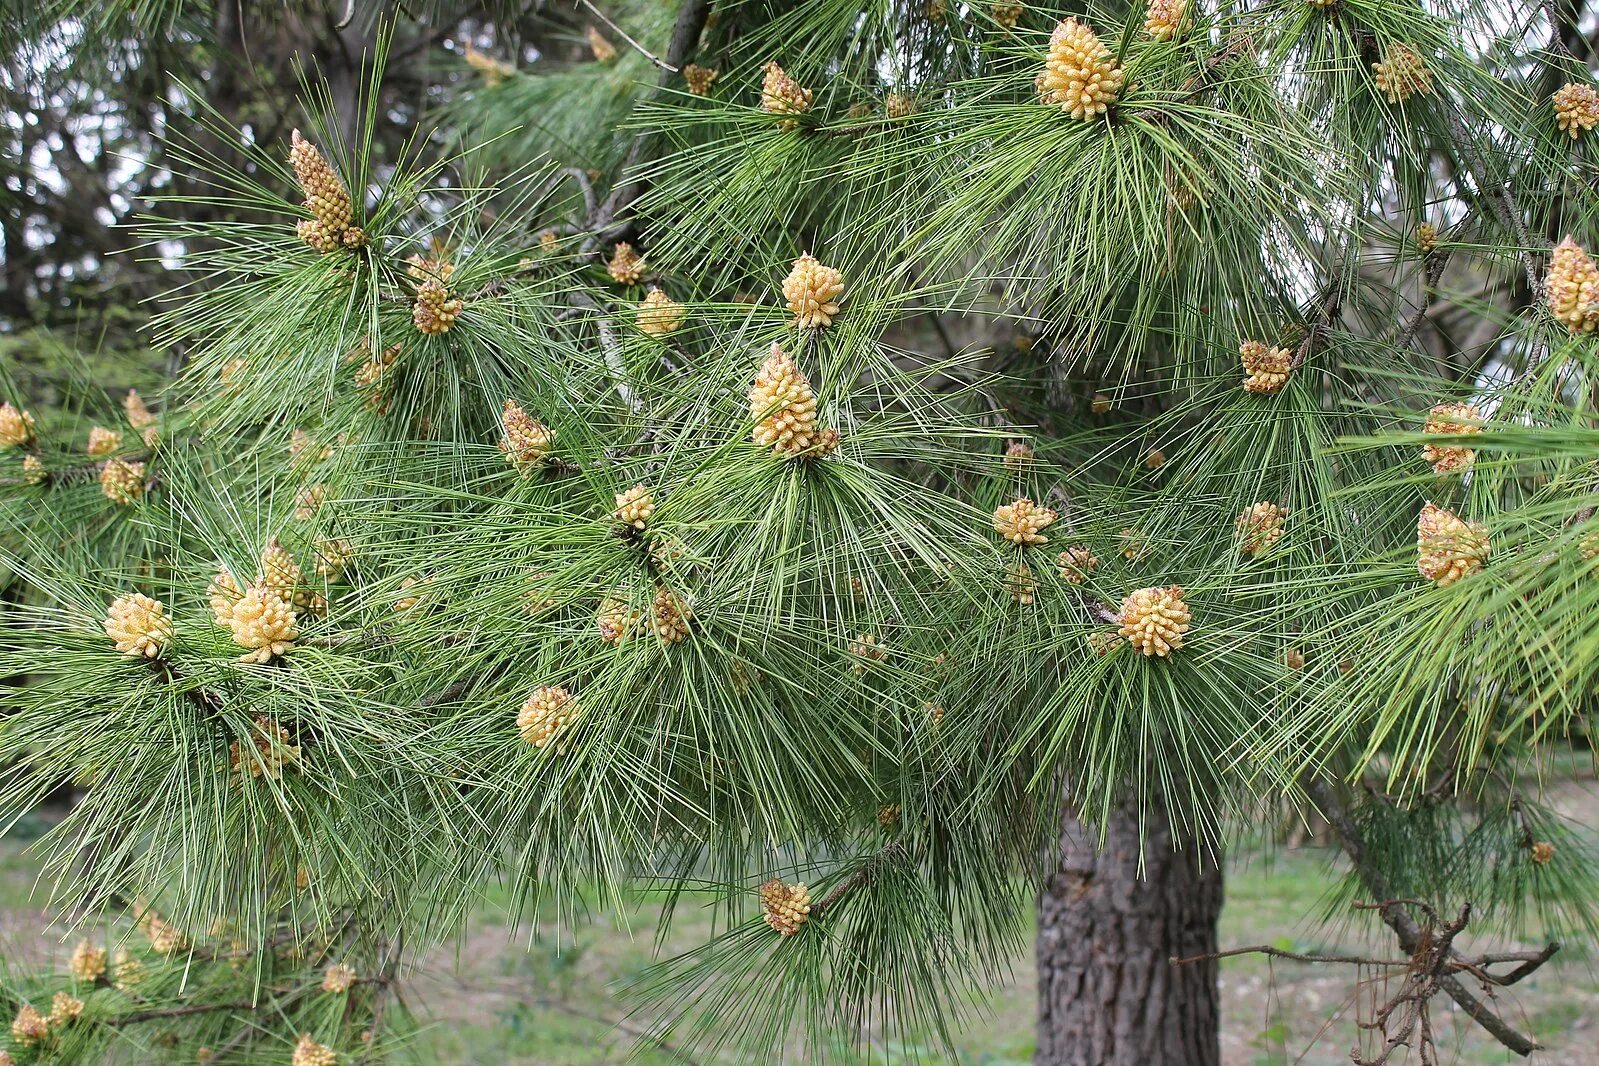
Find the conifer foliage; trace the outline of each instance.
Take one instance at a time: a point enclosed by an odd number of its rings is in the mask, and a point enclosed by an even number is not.
[[[1493,999],[1470,942],[1495,930],[1599,935],[1599,859],[1542,799],[1538,767],[1588,733],[1599,648],[1589,636],[1599,539],[1596,439],[1599,209],[1589,152],[1599,98],[1571,5],[1473,0],[1171,0],[1043,5],[619,0],[573,14],[498,5],[352,5],[337,33],[358,66],[324,78],[309,44],[285,122],[208,97],[202,55],[237,36],[233,2],[58,3],[9,15],[23,55],[142,64],[130,40],[165,31],[195,43],[170,88],[194,106],[152,143],[181,183],[152,183],[131,236],[162,282],[147,343],[182,370],[161,395],[83,396],[44,415],[20,374],[0,382],[0,552],[16,593],[4,608],[0,810],[9,826],[69,781],[82,796],[42,842],[51,910],[81,937],[67,971],[8,978],[13,1062],[81,1062],[158,1034],[198,1061],[376,1062],[405,1047],[408,1021],[394,984],[499,879],[523,911],[570,923],[640,887],[715,900],[718,935],[648,972],[630,992],[661,1034],[698,1048],[819,1060],[838,1039],[949,1039],[972,984],[999,978],[1025,944],[1064,806],[1093,827],[1122,809],[1170,819],[1186,846],[1214,856],[1284,802],[1327,818],[1348,858],[1343,896],[1383,903],[1370,917],[1426,979],[1353,1039],[1372,1063],[1396,1034],[1431,1055],[1427,1008],[1448,996],[1480,1022],[1479,1038],[1525,1053],[1534,1039]],[[385,88],[424,53],[435,82],[401,106]]]

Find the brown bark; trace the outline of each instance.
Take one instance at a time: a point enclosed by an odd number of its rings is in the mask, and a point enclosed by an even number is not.
[[[1219,1065],[1219,1007],[1215,961],[1174,966],[1168,960],[1216,952],[1216,925],[1222,902],[1222,877],[1212,857],[1190,847],[1175,851],[1172,828],[1163,811],[1145,812],[1142,837],[1143,865],[1140,871],[1140,827],[1135,810],[1122,810],[1111,816],[1102,850],[1094,830],[1084,826],[1068,808],[1061,819],[1060,859],[1040,891],[1036,951],[1038,975],[1037,1064],[1043,1066],[1213,1066]]]

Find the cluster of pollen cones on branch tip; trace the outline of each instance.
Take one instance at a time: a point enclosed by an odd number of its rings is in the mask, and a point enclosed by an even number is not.
[[[749,411],[754,423],[752,438],[756,444],[769,449],[774,456],[781,458],[822,458],[832,453],[841,441],[837,430],[821,428],[818,423],[815,394],[809,380],[794,360],[777,342],[773,342],[768,356],[761,367],[749,392]]]
[[[304,196],[304,206],[312,217],[297,223],[297,234],[304,243],[324,254],[343,248],[360,248],[366,244],[365,232],[353,223],[353,205],[347,186],[318,148],[295,129],[291,135],[290,163]]]

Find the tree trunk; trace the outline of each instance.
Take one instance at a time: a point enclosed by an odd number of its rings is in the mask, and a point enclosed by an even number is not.
[[[1219,1002],[1215,960],[1173,967],[1168,960],[1217,951],[1216,925],[1222,902],[1222,877],[1212,858],[1191,847],[1174,852],[1172,827],[1163,811],[1146,811],[1143,829],[1143,877],[1139,877],[1140,833],[1136,812],[1126,808],[1110,818],[1103,851],[1098,848],[1095,832],[1080,823],[1068,806],[1062,816],[1060,860],[1040,891],[1036,949],[1039,1002],[1035,1064],[1043,1066],[1219,1066]]]

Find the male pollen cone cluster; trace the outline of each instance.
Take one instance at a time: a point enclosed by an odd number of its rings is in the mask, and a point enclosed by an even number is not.
[[[1183,590],[1177,585],[1165,587],[1154,587],[1137,590],[1124,598],[1119,617],[1119,633],[1145,656],[1165,657],[1183,646],[1183,638],[1189,628],[1191,614],[1183,599]]]
[[[353,205],[346,185],[316,146],[302,136],[296,128],[291,134],[290,163],[305,197],[304,205],[313,217],[297,223],[297,234],[304,243],[324,254],[343,248],[360,248],[366,243],[366,236],[362,228],[352,225]]]
[[[1123,86],[1124,70],[1115,61],[1111,51],[1087,24],[1069,17],[1058,24],[1052,34],[1044,70],[1037,77],[1037,86],[1041,100],[1048,104],[1058,105],[1075,119],[1089,121],[1105,113],[1116,100]]]

